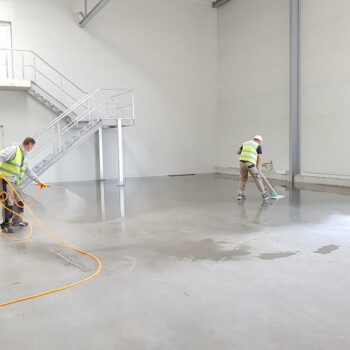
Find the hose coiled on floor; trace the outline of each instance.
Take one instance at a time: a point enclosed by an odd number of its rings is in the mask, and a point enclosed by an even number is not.
[[[100,272],[102,268],[102,263],[96,256],[72,245],[66,242],[58,237],[40,221],[30,208],[36,203],[39,197],[42,187],[38,191],[33,201],[29,204],[25,203],[11,183],[6,177],[0,175],[1,180],[5,181],[10,190],[10,194],[13,199],[15,206],[22,208],[27,210],[33,220],[46,232],[54,239],[63,245],[79,253],[87,256],[94,260],[97,264],[97,268],[94,273],[85,278],[73,283],[57,288],[36,294],[8,301],[0,304],[1,307],[27,300],[32,299],[54,293],[73,287],[88,281],[97,276]],[[0,231],[0,234],[7,239],[14,241],[24,241],[32,237],[33,229],[31,222],[22,215],[9,208],[5,204],[9,196],[7,192],[3,191],[0,194],[0,202],[2,207],[18,217],[25,222],[28,223],[29,232],[24,238],[14,238]],[[22,206],[19,202],[23,203]]]

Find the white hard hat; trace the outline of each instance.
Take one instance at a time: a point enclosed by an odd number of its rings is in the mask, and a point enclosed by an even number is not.
[[[263,140],[262,136],[258,135],[257,135],[253,138],[259,140],[261,142],[263,142]]]

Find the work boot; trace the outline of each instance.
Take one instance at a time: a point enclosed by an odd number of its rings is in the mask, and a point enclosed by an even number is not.
[[[237,200],[242,200],[246,199],[246,196],[244,194],[240,193],[237,195]]]
[[[23,221],[24,220],[21,220],[17,222],[13,222],[12,226],[15,227],[24,227],[28,226],[28,223]]]
[[[15,232],[12,230],[12,228],[11,224],[7,224],[2,227],[2,232],[6,234]]]
[[[262,195],[263,201],[266,201],[272,197],[273,196],[269,193],[265,193],[263,194]]]

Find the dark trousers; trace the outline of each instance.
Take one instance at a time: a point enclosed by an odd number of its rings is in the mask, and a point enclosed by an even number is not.
[[[3,204],[6,206],[4,207],[3,205],[2,211],[3,223],[2,221],[1,227],[3,227],[12,223],[20,222],[21,218],[15,215],[14,217],[13,213],[9,210],[13,210],[19,214],[23,214],[24,210],[23,207],[24,203],[16,196],[16,201],[14,199],[11,193],[11,189],[10,187],[5,180],[1,180],[1,192],[5,192],[8,195],[6,200]],[[20,197],[24,197],[21,189],[18,185],[14,184],[12,184],[12,185],[19,195]],[[19,206],[16,205],[16,202],[17,202]]]

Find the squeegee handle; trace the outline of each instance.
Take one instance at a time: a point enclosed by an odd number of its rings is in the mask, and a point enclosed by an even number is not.
[[[265,176],[259,168],[258,170],[259,174],[260,174],[273,193],[275,194],[277,193],[272,186]]]

